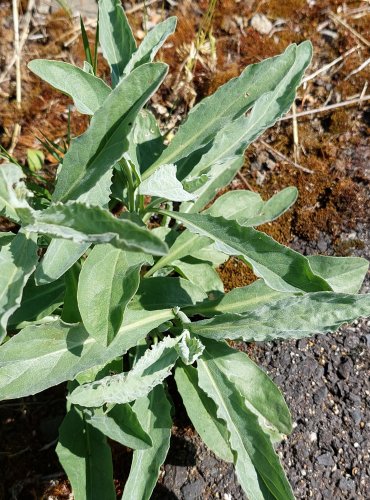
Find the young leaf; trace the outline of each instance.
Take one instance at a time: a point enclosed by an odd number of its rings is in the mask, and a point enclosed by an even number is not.
[[[19,165],[10,164],[2,164],[0,167],[0,214],[16,222],[19,222],[19,216],[17,212],[17,208],[28,208],[29,206],[25,199],[27,195],[29,195],[24,183],[21,179],[26,178]]]
[[[148,349],[131,370],[126,373],[110,376],[97,381],[79,386],[70,394],[69,399],[71,403],[87,407],[96,407],[111,403],[116,404],[121,404],[133,401],[148,394],[152,388],[161,383],[169,375],[171,370],[179,356],[177,347],[181,337],[172,338],[168,336],[165,339]]]
[[[224,342],[219,342],[208,339],[203,341],[206,349],[205,355],[205,359],[212,360],[217,367],[229,381],[233,384],[240,394],[245,400],[249,410],[256,414],[259,418],[261,426],[267,434],[277,435],[281,438],[292,431],[291,419],[289,410],[280,391],[264,371],[251,361],[249,357],[243,352],[234,349],[230,347]]]
[[[307,257],[313,272],[325,279],[330,285],[335,292],[348,293],[357,293],[359,290],[365,277],[369,267],[369,263],[366,259],[357,257],[336,257],[316,255]]]
[[[104,348],[89,335],[81,324],[71,325],[58,321],[38,326],[28,326],[0,347],[0,391],[3,399],[12,399],[31,395],[68,380],[72,380],[77,374],[97,365],[104,365],[109,361],[127,352],[130,348],[134,347],[152,330],[168,320],[174,318],[174,314],[171,309],[155,311],[127,311],[121,329],[112,343],[108,348]]]
[[[202,343],[199,339],[195,337],[191,337],[189,331],[185,329],[182,334],[182,338],[178,345],[179,355],[182,362],[186,365],[192,365],[201,355],[204,349],[204,347]]]
[[[101,432],[106,436],[125,446],[134,449],[149,449],[152,445],[152,441],[149,435],[143,429],[133,408],[128,404],[115,405],[111,410],[106,413],[100,408],[87,411],[84,414],[86,421]]]
[[[216,241],[218,249],[230,255],[238,255],[250,264],[255,274],[264,279],[268,286],[276,290],[294,292],[302,290],[307,292],[325,290],[331,290],[330,285],[321,277],[313,273],[306,257],[278,243],[265,234],[252,228],[240,226],[237,222],[227,220],[222,217],[213,217],[209,215],[191,214],[186,214],[161,210],[161,212],[177,219],[184,223],[190,230],[200,235],[209,237]]]
[[[104,345],[109,345],[119,331],[127,305],[136,292],[140,281],[140,265],[130,266],[125,252],[107,244],[95,246],[84,263],[79,280],[77,298],[82,320],[86,329],[96,340]]]
[[[294,45],[289,46],[283,54],[263,61],[260,63],[248,66],[239,77],[231,80],[221,87],[211,96],[204,99],[190,111],[187,119],[180,127],[173,140],[163,153],[144,174],[143,178],[149,177],[161,164],[178,162],[211,142],[220,130],[247,111],[260,96],[275,89],[297,61],[301,61],[303,67],[307,66],[311,57],[312,48],[309,42],[304,42],[298,46]],[[180,181],[190,173],[192,166],[188,167],[183,166],[178,172]]]
[[[196,197],[194,195],[185,191],[182,184],[176,177],[176,173],[177,167],[173,164],[167,164],[161,166],[149,177],[141,183],[138,190],[139,194],[143,195],[156,196],[168,200],[177,201],[179,202],[192,200]]]
[[[110,87],[101,79],[71,64],[59,61],[36,59],[28,63],[28,68],[34,73],[55,88],[72,98],[77,110],[81,113],[85,114],[92,115],[101,107],[111,91]]]
[[[149,231],[128,220],[118,219],[108,211],[96,206],[90,206],[77,202],[71,202],[67,204],[58,203],[40,212],[35,212],[31,223],[26,226],[27,231],[70,240],[79,243],[108,243],[123,250],[148,252],[154,255],[164,255],[167,251],[167,245]]]
[[[171,17],[153,27],[145,37],[136,51],[134,52],[124,70],[124,74],[126,75],[136,67],[145,63],[153,61],[155,56],[165,41],[175,30],[177,21],[177,17]]]
[[[126,16],[119,0],[99,0],[99,19],[100,43],[103,53],[111,68],[112,84],[114,88],[117,85],[124,72],[125,68],[136,48],[136,42]]]
[[[227,462],[233,462],[233,455],[228,442],[228,431],[223,421],[217,418],[217,408],[213,400],[207,396],[205,392],[199,388],[197,371],[195,367],[178,364],[175,371],[175,381],[188,415],[196,430],[208,448],[212,450],[218,457]]]
[[[161,83],[167,72],[167,65],[160,63],[148,63],[137,68],[121,81],[119,85],[112,91],[99,109],[94,115],[86,132],[80,136],[72,140],[70,148],[64,158],[62,168],[59,174],[55,190],[53,194],[53,201],[63,201],[80,199],[93,204],[103,205],[109,201],[111,169],[128,149],[128,141],[127,137],[132,127],[137,114]],[[102,179],[109,183],[107,189],[105,182],[101,185]],[[107,180],[103,175],[108,175]]]
[[[75,500],[100,500],[103,498],[107,500],[115,500],[116,497],[113,480],[113,467],[110,447],[108,446],[106,438],[101,432],[87,423],[82,412],[73,406],[68,411],[66,416],[63,421],[59,431],[59,442],[56,449],[59,460],[67,474],[70,482]]]
[[[34,237],[30,235],[26,232],[20,231],[12,240],[9,244],[1,247],[0,252],[0,344],[6,336],[6,329],[8,321],[11,316],[20,305],[24,288],[29,277],[35,269],[38,258],[37,251],[37,245]]]
[[[165,390],[162,385],[157,385],[148,395],[135,401],[133,408],[137,415],[142,427],[150,436],[152,443],[152,447],[145,450],[134,450],[133,457],[129,476],[125,485],[122,500],[149,500],[157,481],[160,467],[164,461],[169,449],[172,423],[170,412],[171,412],[171,406],[166,396]]]
[[[213,399],[218,408],[217,417],[225,422],[229,432],[229,440],[230,446],[234,453],[235,470],[240,484],[248,497],[257,500],[263,500],[273,498],[277,500],[294,500],[294,497],[279,460],[268,437],[261,428],[257,417],[246,406],[243,398],[235,387],[218,367],[215,360],[207,355],[198,360],[198,368],[199,386],[209,397]]]
[[[336,331],[339,327],[360,317],[370,317],[370,295],[353,295],[330,292],[316,292],[298,296],[292,296],[263,306],[243,315],[237,314],[221,314],[210,320],[205,320],[189,324],[188,329],[192,333],[216,340],[229,339],[235,340],[240,339],[247,341],[265,341],[279,338],[288,339],[292,338],[297,339],[309,337],[317,333],[327,333]]]

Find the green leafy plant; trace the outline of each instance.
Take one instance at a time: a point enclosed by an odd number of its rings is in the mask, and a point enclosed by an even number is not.
[[[149,499],[169,448],[173,405],[166,384],[172,375],[192,423],[208,447],[221,459],[234,464],[239,482],[249,499],[290,499],[294,496],[273,446],[291,431],[291,416],[281,393],[267,375],[244,353],[231,346],[230,340],[256,341],[299,338],[337,330],[342,324],[370,314],[370,296],[357,294],[369,265],[363,258],[305,257],[275,241],[254,227],[277,218],[294,203],[298,192],[290,186],[266,201],[254,192],[234,191],[224,194],[208,207],[218,190],[229,183],[243,163],[243,154],[248,145],[290,108],[303,74],[311,58],[311,43],[289,46],[283,54],[247,67],[244,71],[194,107],[167,146],[153,115],[145,106],[167,74],[167,64],[151,62],[161,45],[175,29],[176,19],[170,18],[153,28],[138,48],[122,8],[117,0],[99,0],[99,43],[111,69],[112,87],[95,75],[88,60],[83,69],[60,61],[32,60],[30,69],[59,90],[71,96],[78,111],[92,116],[87,132],[73,139],[63,159],[51,200],[40,210],[24,183],[22,168],[11,162],[0,167],[0,208],[2,215],[20,226],[17,234],[1,232],[0,275],[0,393],[3,400],[31,395],[68,381],[67,410],[56,451],[70,481],[75,499],[115,499],[109,438],[134,450],[131,468],[122,499]],[[245,261],[259,279],[251,285],[226,292],[215,268],[231,255]],[[155,220],[158,225],[150,230],[148,223]]]

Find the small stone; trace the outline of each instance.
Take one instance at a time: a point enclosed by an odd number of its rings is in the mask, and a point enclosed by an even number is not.
[[[195,500],[203,497],[204,490],[205,486],[205,481],[201,478],[198,479],[192,483],[188,484],[182,488],[181,489],[184,498],[188,500]]]
[[[327,398],[328,392],[326,386],[322,386],[317,390],[313,396],[313,399],[316,404],[318,404],[322,402]]]
[[[353,366],[352,362],[348,359],[347,360],[341,363],[338,368],[337,371],[338,374],[342,379],[347,380],[350,376]]]
[[[334,465],[334,461],[330,453],[324,453],[316,458],[316,461],[320,464],[318,465],[327,466],[332,466]]]
[[[252,18],[250,22],[250,25],[258,32],[263,35],[268,35],[271,31],[273,27],[272,23],[269,20],[264,14],[256,13]]]
[[[352,479],[348,478],[341,478],[338,485],[339,489],[343,492],[344,491],[350,491],[355,489],[355,483]]]
[[[318,250],[323,253],[325,253],[327,251],[328,245],[324,238],[320,237],[317,244]]]

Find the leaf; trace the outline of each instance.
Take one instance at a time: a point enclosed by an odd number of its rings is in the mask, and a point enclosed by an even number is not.
[[[365,259],[357,257],[336,257],[316,255],[307,257],[313,272],[325,279],[330,285],[335,292],[350,293],[357,293],[359,290],[365,277],[369,267],[369,262]]]
[[[126,66],[136,49],[136,42],[126,16],[119,0],[99,0],[99,40],[103,53],[111,68],[112,83],[114,88],[118,83]]]
[[[71,202],[67,204],[55,204],[40,212],[34,212],[32,223],[26,226],[27,231],[70,240],[76,243],[108,243],[123,250],[148,252],[154,255],[164,255],[167,250],[167,245],[149,231],[128,220],[118,219],[112,215],[109,211],[96,206],[90,206],[77,202]]]
[[[79,280],[77,297],[78,305],[85,328],[96,340],[104,345],[109,345],[117,334],[121,325],[126,307],[136,292],[140,281],[140,271],[141,265],[130,266],[125,252],[108,244],[95,246],[84,263]]]
[[[246,341],[265,341],[279,338],[288,339],[298,339],[312,336],[317,333],[325,333],[334,332],[345,323],[349,323],[360,317],[370,317],[370,295],[353,295],[330,292],[317,292],[298,296],[292,296],[263,306],[243,315],[233,314],[225,314],[219,315],[212,319],[192,323],[187,326],[191,333],[216,340],[229,339],[242,339]]]
[[[97,409],[85,412],[85,417],[87,422],[106,436],[123,445],[133,449],[148,449],[153,445],[150,436],[145,432],[140,423],[136,414],[130,405],[128,404],[116,405],[106,414],[102,409]]]
[[[133,457],[129,476],[125,485],[122,500],[148,500],[150,499],[159,475],[159,470],[164,461],[169,449],[172,423],[170,412],[171,412],[171,406],[166,396],[165,391],[162,385],[158,385],[146,396],[135,401],[133,409],[136,413],[143,428],[149,435],[152,441],[152,447],[145,450],[134,450]]]
[[[218,342],[208,339],[205,340],[206,358],[213,360],[214,364],[223,374],[236,388],[245,400],[249,410],[259,417],[259,422],[261,426],[266,433],[276,435],[280,434],[279,441],[285,435],[292,431],[291,417],[288,408],[280,391],[266,373],[250,360],[246,353],[234,349],[230,347],[224,342]]]
[[[203,290],[194,284],[181,278],[167,277],[155,277],[153,278],[143,279],[141,282],[133,303],[133,307],[139,307],[147,310],[172,308],[193,305],[204,300],[208,297]]]
[[[217,418],[217,408],[213,400],[207,396],[205,392],[199,388],[197,369],[191,366],[185,366],[180,364],[176,366],[175,375],[175,381],[188,415],[196,430],[208,448],[214,452],[218,457],[227,462],[233,462],[233,455],[228,442],[228,432],[224,422]]]
[[[1,231],[0,234],[0,248],[9,244],[10,244],[16,235],[15,233],[11,232]]]
[[[75,263],[66,273],[64,276],[66,288],[65,292],[63,308],[61,318],[63,322],[68,323],[77,323],[81,321],[81,317],[77,302],[77,290],[79,278],[81,267],[79,263]]]
[[[224,293],[224,286],[222,281],[215,269],[207,263],[198,260],[190,257],[183,261],[178,260],[172,263],[172,265],[178,274],[182,276],[198,286],[208,293],[213,292],[220,293]]]
[[[100,500],[103,498],[107,500],[115,500],[116,497],[113,480],[113,467],[110,447],[108,446],[106,438],[101,432],[87,423],[81,411],[72,406],[63,421],[59,431],[59,442],[56,449],[59,460],[67,474],[68,478],[71,483],[73,495],[75,500]]]
[[[204,212],[216,217],[221,216],[228,220],[236,220],[242,226],[257,226],[274,220],[290,208],[297,198],[298,192],[295,187],[288,187],[279,192],[265,202],[262,199],[257,193],[243,190],[231,191],[223,195],[216,200],[211,207]]]
[[[189,331],[185,329],[182,333],[182,338],[178,345],[179,355],[182,361],[186,365],[192,365],[201,355],[204,349],[204,347],[202,343],[199,339],[195,337],[191,337]]]
[[[45,254],[37,266],[35,274],[35,280],[37,285],[44,285],[52,282],[58,279],[62,276],[76,263],[88,249],[91,243],[76,243],[75,241],[58,239],[53,239],[50,244]]]
[[[27,149],[27,160],[28,166],[31,171],[32,172],[36,172],[40,171],[43,167],[45,157],[42,151],[34,149]]]
[[[240,226],[237,222],[227,220],[222,217],[213,217],[209,215],[187,214],[162,210],[159,212],[181,221],[193,232],[211,238],[217,242],[217,249],[227,254],[239,256],[249,264],[256,275],[263,278],[268,286],[278,291],[285,291],[294,292],[302,290],[307,292],[331,289],[328,283],[321,277],[313,273],[306,257],[278,243],[265,234],[252,228]]]
[[[168,266],[176,260],[183,258],[207,246],[212,243],[212,239],[195,234],[189,231],[184,231],[179,234],[166,255],[158,260],[154,266],[147,272],[145,276],[148,277],[154,274],[159,269]]]
[[[268,303],[274,303],[291,295],[286,292],[279,292],[268,287],[263,280],[258,280],[253,283],[244,287],[235,288],[226,294],[218,297],[214,300],[207,300],[194,306],[186,307],[185,312],[189,315],[201,315],[209,317],[224,313],[235,313],[240,314],[252,311]]]
[[[79,386],[72,392],[68,398],[71,403],[86,407],[98,407],[104,404],[121,404],[130,402],[147,395],[155,386],[162,383],[164,379],[168,377],[172,368],[179,356],[177,346],[182,337],[172,338],[168,336],[163,340],[146,351],[144,354],[129,372],[116,375],[109,376],[97,381]]]
[[[44,286],[36,286],[32,277],[27,282],[24,288],[20,306],[12,315],[9,319],[9,326],[16,326],[24,322],[36,321],[45,317],[52,313],[58,306],[62,304],[65,290],[64,280],[60,279]]]
[[[81,113],[85,114],[92,115],[98,110],[111,92],[110,87],[101,79],[71,64],[65,62],[40,59],[35,59],[28,63],[28,68],[38,76],[56,89],[71,97],[77,110]]]
[[[160,166],[151,176],[141,183],[138,190],[139,194],[159,197],[174,201],[184,201],[193,200],[195,196],[185,191],[181,182],[177,180],[176,173],[177,167],[173,164],[166,164]]]
[[[38,258],[37,251],[37,245],[34,237],[25,232],[20,231],[12,240],[9,244],[1,247],[0,252],[0,344],[6,336],[6,329],[8,321],[12,314],[17,310],[21,303],[23,291],[29,277],[35,269]]]
[[[160,23],[152,28],[145,37],[136,51],[132,55],[124,70],[124,74],[126,75],[136,67],[145,63],[153,61],[155,56],[167,38],[176,30],[177,18],[173,16]]]
[[[185,190],[191,193],[195,191],[196,191],[203,186],[210,180],[211,180],[211,176],[207,174],[202,174],[199,176],[195,176],[193,177],[191,176],[182,181],[182,184]]]
[[[274,90],[289,71],[296,61],[304,61],[308,63],[311,56],[311,46],[308,41],[298,46],[294,45],[289,46],[283,54],[263,61],[260,63],[248,66],[239,77],[231,80],[221,87],[211,96],[204,99],[190,111],[187,119],[180,127],[173,140],[163,153],[144,174],[143,178],[147,178],[161,165],[167,163],[174,163],[178,164],[179,160],[184,159],[211,142],[217,133],[231,122],[239,117],[244,113],[255,103],[258,98],[267,92]],[[192,170],[194,163],[190,160],[190,166],[182,165],[178,171],[178,177],[181,181]]]
[[[19,216],[16,209],[20,207],[29,207],[28,203],[24,200],[28,193],[25,184],[21,179],[26,178],[21,169],[18,165],[12,164],[2,164],[0,167],[0,214],[16,222],[19,222]]]
[[[94,115],[86,132],[80,136],[72,140],[70,148],[64,158],[62,168],[59,174],[55,190],[53,194],[53,201],[79,200],[98,205],[102,205],[108,202],[110,192],[109,188],[112,168],[128,149],[128,141],[127,137],[132,127],[137,114],[161,83],[167,72],[167,65],[160,63],[148,63],[132,71],[128,76],[121,80],[118,86],[109,94],[104,103]]]
[[[229,432],[229,440],[230,446],[234,453],[235,470],[240,484],[248,497],[257,500],[261,500],[273,498],[277,500],[294,500],[294,497],[281,465],[278,457],[275,453],[269,437],[265,434],[258,423],[258,419],[246,406],[243,398],[235,387],[219,369],[214,359],[205,352],[203,357],[198,360],[198,368],[199,386],[217,405],[217,417],[225,422]]]
[[[156,311],[127,311],[121,329],[112,343],[108,348],[104,348],[89,335],[81,324],[70,325],[57,321],[39,326],[28,326],[0,347],[0,391],[3,399],[12,399],[31,395],[68,380],[74,379],[77,374],[97,365],[104,365],[109,361],[125,353],[143,339],[149,332],[174,316],[173,311],[168,309]]]

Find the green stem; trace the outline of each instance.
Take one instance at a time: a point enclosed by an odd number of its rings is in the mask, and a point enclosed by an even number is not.
[[[119,161],[128,183],[128,193],[129,199],[128,201],[129,207],[128,207],[130,212],[135,212],[135,187],[132,175],[132,171],[128,163],[125,159],[123,159]]]

